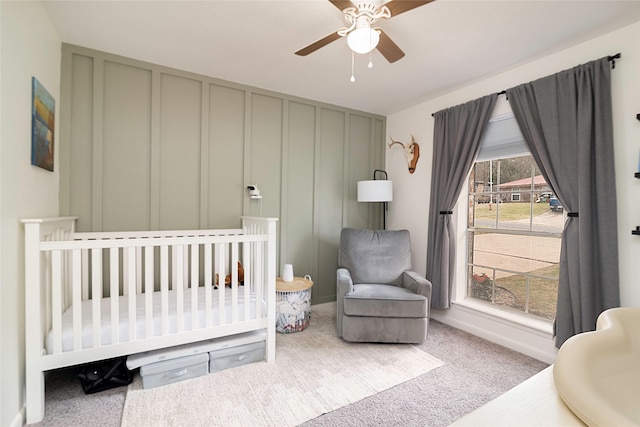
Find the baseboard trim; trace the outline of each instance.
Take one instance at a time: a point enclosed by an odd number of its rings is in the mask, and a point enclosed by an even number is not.
[[[557,352],[553,338],[550,334],[541,333],[540,331],[515,324],[469,308],[453,305],[449,310],[432,310],[432,318],[443,323],[505,347],[549,364],[554,363]]]
[[[9,426],[10,427],[21,427],[25,424],[26,416],[26,409],[24,405],[23,405],[19,412],[17,413],[12,421]]]

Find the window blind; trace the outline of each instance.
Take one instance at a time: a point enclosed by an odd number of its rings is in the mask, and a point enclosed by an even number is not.
[[[483,138],[478,156],[476,162],[482,161],[495,160],[505,158],[528,155],[530,151],[523,137],[515,118],[512,113],[502,115],[491,118],[486,132]]]

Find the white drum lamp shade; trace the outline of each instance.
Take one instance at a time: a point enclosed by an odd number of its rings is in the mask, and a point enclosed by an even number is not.
[[[392,181],[386,180],[368,180],[366,181],[359,181],[357,184],[357,194],[358,202],[388,202],[393,201]]]

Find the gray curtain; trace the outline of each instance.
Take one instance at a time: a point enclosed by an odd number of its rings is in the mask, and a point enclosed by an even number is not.
[[[507,96],[521,130],[542,173],[568,213],[568,218],[564,228],[561,249],[558,297],[555,330],[557,348],[574,334],[594,330],[598,315],[606,309],[619,306],[619,288],[617,226],[610,77],[610,63],[606,57],[508,90]]]
[[[451,214],[461,190],[467,181],[467,177],[479,151],[481,141],[486,129],[497,99],[497,94],[492,94],[465,104],[439,111],[434,114],[435,119],[431,195],[429,214],[427,257],[427,266],[426,277],[433,283],[432,300],[432,307],[443,309],[450,307],[455,261],[455,237],[451,220]]]

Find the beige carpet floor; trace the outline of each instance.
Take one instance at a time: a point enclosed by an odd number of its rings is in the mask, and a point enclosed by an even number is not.
[[[358,401],[412,379],[443,365],[442,361],[411,345],[354,344],[343,341],[335,335],[335,303],[314,305],[309,327],[302,332],[291,334],[277,334],[276,363],[258,362],[170,385],[144,390],[139,376],[128,388],[122,420],[123,426],[182,426],[215,425],[292,426]]]

